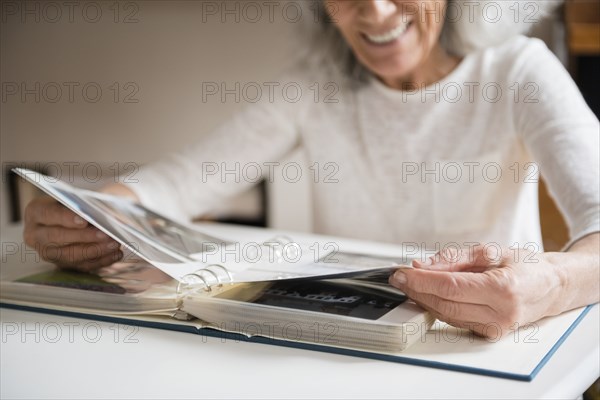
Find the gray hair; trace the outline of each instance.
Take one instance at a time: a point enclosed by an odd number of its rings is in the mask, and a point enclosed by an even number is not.
[[[527,33],[538,21],[551,14],[564,0],[479,0],[475,2],[468,0],[448,0],[444,24],[440,39],[442,46],[451,54],[462,56],[479,49],[499,44],[517,35]],[[323,1],[319,1],[320,28],[316,32],[315,40],[318,47],[322,48],[324,59],[330,67],[332,63],[335,68],[345,76],[353,86],[365,82],[371,74],[357,59],[349,46],[326,12]]]

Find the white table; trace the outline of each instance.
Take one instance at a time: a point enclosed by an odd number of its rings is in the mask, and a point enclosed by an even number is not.
[[[93,321],[5,309],[0,309],[2,332],[0,359],[0,394],[2,398],[95,398],[120,397],[184,398],[189,397],[216,398],[486,398],[577,398],[599,375],[600,354],[598,340],[599,310],[597,305],[579,325],[532,382],[522,382],[372,360],[252,343],[229,341],[190,334],[147,328],[134,328]],[[30,331],[24,337],[20,334],[9,334],[16,325],[20,331]]]
[[[239,342],[157,329],[120,326],[108,323],[0,308],[1,339],[0,344],[0,398],[95,398],[118,397],[184,398],[189,397],[216,398],[485,398],[576,398],[600,376],[600,312],[597,304],[580,323],[532,382],[523,382],[318,352],[252,343]]]

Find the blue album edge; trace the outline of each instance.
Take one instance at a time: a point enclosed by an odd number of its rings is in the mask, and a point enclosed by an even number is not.
[[[272,345],[330,353],[412,365],[474,374],[521,381],[532,381],[539,372],[586,315],[594,305],[588,305],[529,374],[519,374],[438,362],[425,360],[415,359],[408,357],[376,353],[365,351],[339,348],[315,344],[311,344],[257,336],[249,337],[239,334],[224,332],[211,328],[197,328],[192,326],[151,321],[146,321],[117,316],[107,316],[68,311],[48,309],[41,307],[18,305],[0,302],[0,307],[11,309],[34,312],[108,322],[114,322],[143,327],[162,329],[196,334],[223,339]]]

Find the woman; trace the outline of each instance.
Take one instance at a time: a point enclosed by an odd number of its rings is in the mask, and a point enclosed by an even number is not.
[[[450,5],[443,1],[339,1],[324,2],[337,34],[347,50],[343,68],[327,57],[309,58],[289,75],[302,84],[334,82],[333,102],[304,97],[301,101],[263,102],[247,109],[199,144],[143,169],[137,177],[140,184],[111,186],[107,191],[135,198],[153,209],[178,211],[177,217],[188,218],[208,210],[224,198],[244,190],[251,182],[213,173],[215,165],[230,171],[245,165],[265,165],[282,157],[295,146],[303,146],[311,165],[331,166],[335,181],[316,180],[312,187],[315,232],[417,245],[441,251],[429,259],[413,262],[414,269],[399,269],[389,281],[440,319],[483,335],[496,336],[525,323],[599,301],[599,123],[558,61],[540,41],[517,36],[495,46],[465,54],[449,51],[467,17],[467,8],[460,9],[465,17],[450,21]],[[90,269],[109,264],[122,256],[114,242],[51,200],[32,202],[26,210],[25,241],[61,266]],[[537,195],[537,173],[543,174],[569,225],[571,240],[563,252],[542,252]],[[85,243],[97,243],[101,253],[93,258],[84,256]],[[502,331],[489,331],[490,323]],[[343,53],[325,52],[339,58]]]

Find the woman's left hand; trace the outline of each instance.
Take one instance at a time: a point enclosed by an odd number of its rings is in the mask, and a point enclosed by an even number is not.
[[[400,268],[390,278],[389,282],[439,319],[457,327],[469,329],[481,336],[495,338],[505,335],[521,326],[534,322],[546,316],[555,315],[563,311],[559,304],[565,283],[559,268],[547,260],[544,253],[536,253],[522,249],[503,249],[499,255],[496,247],[475,246],[467,249],[448,249],[439,253],[423,262],[413,261],[413,268]]]

